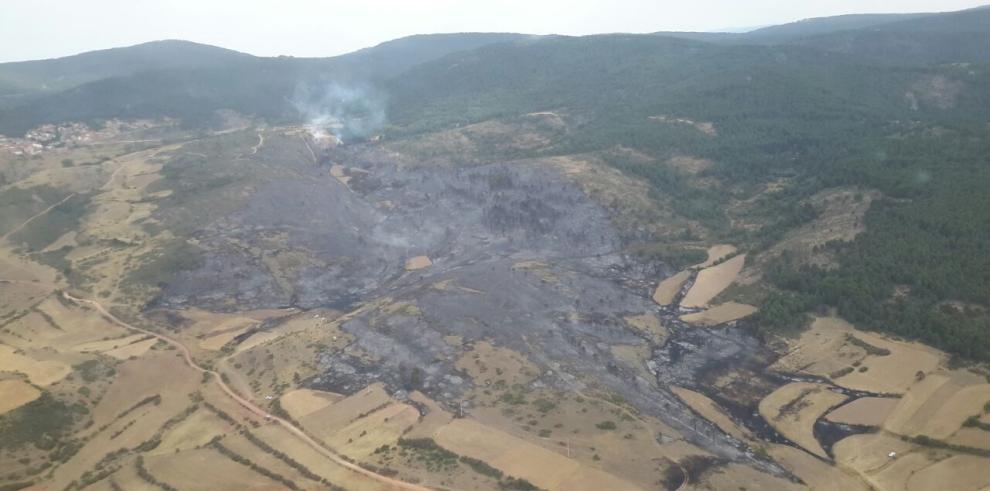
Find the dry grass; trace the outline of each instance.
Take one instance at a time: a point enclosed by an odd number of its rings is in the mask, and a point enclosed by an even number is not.
[[[842,467],[856,473],[876,490],[907,491],[907,480],[916,472],[937,462],[946,456],[933,452],[925,451],[894,436],[879,434],[864,434],[851,436],[838,442],[833,448],[837,464]],[[896,452],[896,458],[892,459],[887,455],[891,452]],[[934,489],[951,489],[938,487]]]
[[[32,384],[45,387],[65,378],[72,370],[70,366],[63,362],[52,360],[41,360],[28,355],[22,354],[15,348],[5,345],[0,345],[0,371],[19,373],[28,377]]]
[[[381,384],[374,384],[361,391],[324,408],[310,413],[299,419],[300,423],[314,435],[323,440],[330,438],[340,429],[361,417],[393,402]]]
[[[687,389],[671,385],[670,389],[686,404],[703,417],[717,426],[726,433],[740,440],[744,441],[752,439],[752,434],[746,429],[736,424],[726,412],[712,400],[703,394]]]
[[[947,489],[963,491],[977,491],[986,489],[990,484],[990,465],[988,465],[988,459],[969,455],[958,455],[943,460],[915,472],[909,479],[907,483],[907,491],[923,491],[939,489]]]
[[[990,385],[968,374],[960,372],[943,372],[930,375],[910,388],[891,412],[883,427],[894,433],[905,435],[925,435],[939,439],[946,439],[958,431],[968,417],[982,413],[984,405],[990,401]]]
[[[269,490],[282,489],[281,485],[241,464],[237,463],[212,448],[195,449],[173,454],[150,457],[145,459],[145,466],[155,478],[178,489],[187,490],[216,490],[220,491]]]
[[[808,488],[784,478],[761,472],[746,464],[729,464],[703,476],[700,483],[694,484],[688,484],[680,488],[679,491],[745,490],[792,491],[804,490]]]
[[[652,314],[645,314],[633,316],[628,316],[624,318],[625,322],[638,331],[648,336],[657,344],[662,345],[669,336],[669,330],[664,327],[658,317]]]
[[[523,478],[542,488],[550,490],[632,490],[638,487],[615,476],[568,458],[562,455],[470,419],[455,419],[436,432],[435,439],[442,446],[456,453],[480,459],[510,475]]]
[[[420,414],[415,407],[405,404],[392,404],[353,421],[345,426],[337,428],[333,435],[325,439],[330,447],[351,458],[360,460],[369,456],[379,447],[383,445],[394,445],[403,434],[414,424],[418,421]]]
[[[727,302],[701,312],[691,314],[687,314],[680,317],[682,321],[692,324],[707,326],[713,326],[738,320],[754,314],[759,310],[756,307],[749,305],[733,302]]]
[[[407,438],[432,438],[432,435],[441,427],[447,424],[453,419],[453,415],[445,410],[434,401],[418,391],[413,391],[410,395],[410,400],[418,403],[426,407],[426,413],[408,432],[405,436]]]
[[[133,357],[138,357],[143,355],[160,341],[155,338],[151,338],[138,342],[134,343],[111,350],[105,352],[106,355],[122,360],[129,359]]]
[[[878,334],[856,330],[852,325],[838,318],[822,317],[815,319],[810,328],[791,344],[788,354],[776,362],[771,368],[783,372],[798,372],[827,377],[832,376],[835,385],[877,393],[898,394],[903,393],[917,381],[919,371],[922,375],[933,372],[944,359],[943,353],[919,343],[896,341]]]
[[[21,380],[15,379],[9,379],[5,380],[0,380],[0,415],[4,414],[32,401],[40,397],[41,392],[29,384]]]
[[[758,281],[762,278],[763,269],[773,260],[786,251],[801,264],[811,264],[830,269],[836,265],[836,258],[822,246],[831,241],[851,241],[865,230],[864,218],[872,203],[881,196],[879,192],[852,188],[835,188],[822,191],[805,201],[819,211],[818,218],[786,234],[783,239],[768,250],[756,256],[743,273],[740,282],[748,284]],[[739,223],[738,228],[748,228],[759,224]],[[767,193],[774,192],[778,187],[768,187]]]
[[[406,271],[414,271],[424,269],[432,265],[433,264],[430,258],[426,256],[416,256],[406,260],[405,267]]]
[[[161,444],[155,449],[149,453],[150,455],[167,454],[197,448],[206,444],[216,436],[225,434],[234,430],[233,426],[223,420],[211,411],[204,408],[198,410],[170,430],[163,436]]]
[[[495,346],[488,342],[481,341],[475,343],[470,351],[466,352],[455,364],[456,368],[467,373],[477,385],[484,386],[495,383],[499,380],[503,380],[508,386],[528,383],[539,373],[539,369],[523,356],[511,350]]]
[[[791,446],[775,444],[769,446],[768,451],[774,460],[805,482],[810,489],[822,491],[869,491],[870,487],[857,475],[831,465],[804,452]]]

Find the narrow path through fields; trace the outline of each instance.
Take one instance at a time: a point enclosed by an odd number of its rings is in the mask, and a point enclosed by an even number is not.
[[[52,205],[35,215],[29,218],[0,237],[0,241],[6,241],[7,238],[21,230],[33,221],[43,216],[55,208],[66,202],[78,193],[71,193],[60,201]]]
[[[240,405],[255,414],[275,422],[318,452],[344,468],[398,488],[415,491],[430,491],[428,488],[378,474],[361,467],[344,459],[307,434],[303,430],[286,420],[272,414],[236,393],[223,380],[218,372],[203,368],[194,361],[188,348],[179,341],[166,335],[134,326],[118,318],[111,313],[100,303],[94,300],[80,298],[63,291],[64,298],[78,304],[86,304],[91,306],[110,321],[126,329],[152,336],[174,347],[179,350],[188,366],[201,373],[208,373],[223,392]]]

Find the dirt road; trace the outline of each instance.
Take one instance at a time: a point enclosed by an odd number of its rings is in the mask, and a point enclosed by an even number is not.
[[[94,300],[80,298],[63,291],[63,295],[67,300],[80,304],[86,304],[91,306],[110,321],[126,329],[152,336],[178,349],[189,366],[200,373],[208,373],[223,392],[246,409],[259,416],[270,420],[280,425],[315,450],[337,464],[350,470],[400,489],[415,491],[429,491],[429,488],[409,483],[372,472],[344,459],[308,435],[301,429],[284,419],[270,414],[265,410],[232,390],[222,379],[219,373],[204,368],[195,363],[188,348],[177,340],[165,335],[137,327],[123,321],[112,314],[100,303]]]
[[[5,241],[10,236],[16,233],[36,219],[39,218],[67,201],[76,195],[76,193],[71,193],[60,201],[54,204],[35,215],[29,218],[0,237],[0,241]]]

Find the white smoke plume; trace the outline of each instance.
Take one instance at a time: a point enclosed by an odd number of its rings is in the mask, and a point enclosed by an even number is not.
[[[386,123],[386,100],[381,92],[369,87],[357,85],[344,85],[337,82],[319,85],[298,85],[291,102],[306,122],[310,132],[316,139],[334,137],[338,143],[370,137]]]

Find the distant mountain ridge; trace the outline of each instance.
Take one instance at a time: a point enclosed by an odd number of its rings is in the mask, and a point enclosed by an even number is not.
[[[193,68],[255,57],[247,54],[223,48],[181,40],[164,40],[149,42],[127,47],[93,51],[70,56],[43,60],[4,63],[0,64],[0,88],[4,85],[24,91],[52,91],[67,88],[87,82],[117,76],[124,76],[143,71],[179,68]]]
[[[417,104],[407,99],[411,85],[391,82],[407,73],[423,73],[418,68],[452,55],[463,54],[468,61],[500,52],[492,46],[514,47],[540,46],[545,59],[533,66],[534,74],[557,64],[559,55],[571,61],[560,70],[577,70],[573,77],[599,76],[580,72],[591,55],[602,57],[596,61],[606,73],[623,64],[622,53],[607,35],[576,38],[505,33],[461,33],[411,36],[332,58],[258,57],[221,48],[182,41],[161,41],[49,60],[0,64],[0,134],[17,135],[43,123],[67,120],[87,121],[113,117],[177,117],[195,125],[207,123],[217,109],[228,109],[276,121],[294,121],[301,116],[291,100],[299,88],[337,83],[390,88],[399,94],[389,104],[398,115]],[[803,81],[798,73],[788,75],[792,81],[829,92],[846,83],[811,67],[855,64],[924,67],[942,64],[990,62],[990,9],[980,8],[948,13],[850,15],[813,19],[759,29],[746,33],[658,33],[651,35],[621,35],[621,39],[672,37],[701,44],[643,44],[643,49],[656,49],[643,60],[648,66],[663,67],[663,59],[688,55],[683,64],[664,68],[674,73],[692,67],[715,73],[717,67],[698,67],[690,53],[714,53],[709,47],[732,48],[741,59],[764,60],[769,54],[781,60],[809,59],[803,66],[820,79]],[[574,43],[557,43],[556,39],[586,39],[587,54],[566,53]],[[438,73],[436,83],[416,90],[426,90],[425,101],[435,98],[437,88],[448,84],[444,75]],[[504,79],[510,72],[491,72],[478,87]],[[543,83],[571,84],[573,80],[557,81],[549,73]],[[546,96],[552,100],[567,93],[549,89]],[[901,80],[893,71],[882,76]],[[498,61],[511,69],[512,59]],[[644,88],[631,86],[626,89],[636,93]],[[855,76],[856,70],[837,70]],[[460,119],[472,119],[468,111]],[[588,97],[602,97],[593,91]],[[710,84],[705,78],[698,86]]]

